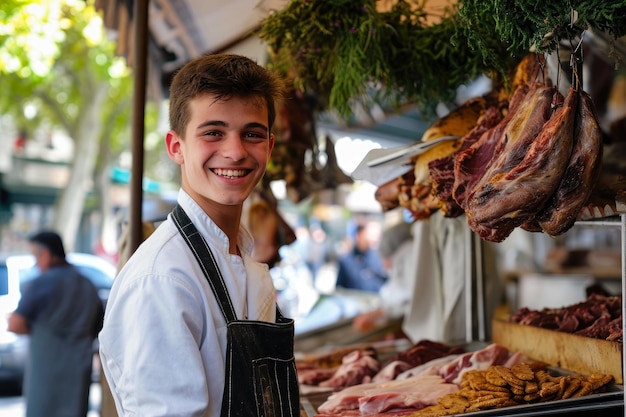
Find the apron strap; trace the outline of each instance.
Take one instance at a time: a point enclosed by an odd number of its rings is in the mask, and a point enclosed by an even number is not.
[[[227,322],[237,321],[237,318],[223,278],[216,261],[206,241],[198,231],[180,205],[177,205],[172,212],[172,217],[176,226],[197,260],[215,296],[218,301],[223,314]]]

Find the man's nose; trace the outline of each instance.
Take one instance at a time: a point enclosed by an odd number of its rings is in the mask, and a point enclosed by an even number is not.
[[[245,147],[244,142],[239,136],[233,135],[228,137],[224,145],[223,153],[225,157],[229,158],[233,160],[238,161],[245,158],[247,154],[247,151]]]

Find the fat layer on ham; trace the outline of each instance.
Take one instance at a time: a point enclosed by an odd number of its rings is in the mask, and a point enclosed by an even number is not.
[[[368,415],[380,413],[394,409],[404,409],[408,408],[421,409],[427,406],[436,404],[438,399],[444,395],[456,393],[459,389],[458,385],[445,382],[442,377],[435,375],[423,375],[403,380],[394,385],[393,390],[389,391],[388,387],[376,388],[366,391],[364,396],[358,399],[360,415]]]
[[[332,413],[336,414],[345,410],[359,409],[361,415],[375,414],[395,408],[405,408],[420,409],[435,404],[438,398],[443,395],[459,391],[458,385],[451,383],[446,383],[442,377],[437,375],[422,375],[401,380],[395,380],[382,383],[370,383],[353,386],[333,394],[318,408],[318,412],[324,414]]]

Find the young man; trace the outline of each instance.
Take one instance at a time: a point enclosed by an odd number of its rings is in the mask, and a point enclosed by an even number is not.
[[[87,416],[94,350],[93,343],[102,325],[103,305],[93,284],[66,261],[65,250],[60,236],[56,232],[43,231],[30,238],[31,250],[41,275],[29,283],[28,289],[24,291],[17,308],[9,318],[9,330],[17,334],[30,334],[30,361],[26,371],[24,387],[26,395],[26,417]]]
[[[275,291],[267,266],[252,259],[253,240],[240,221],[243,204],[264,174],[274,143],[271,131],[275,116],[274,100],[282,94],[281,82],[276,76],[246,57],[222,54],[201,57],[188,63],[175,75],[170,90],[170,129],[164,141],[170,158],[181,167],[182,181],[177,207],[131,257],[116,279],[108,301],[104,327],[99,337],[102,364],[120,416],[299,416],[298,386],[293,355],[293,321],[282,317],[276,308]]]

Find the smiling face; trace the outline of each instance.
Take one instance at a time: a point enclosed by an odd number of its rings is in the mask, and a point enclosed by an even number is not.
[[[171,129],[166,136],[166,145],[170,158],[182,167],[182,188],[210,215],[213,210],[236,209],[238,214],[244,202],[264,175],[274,143],[274,136],[269,132],[268,121],[268,111],[264,100],[259,97],[230,97],[226,99],[216,100],[214,95],[204,94],[196,97],[187,104],[190,117],[184,131],[184,139]]]

